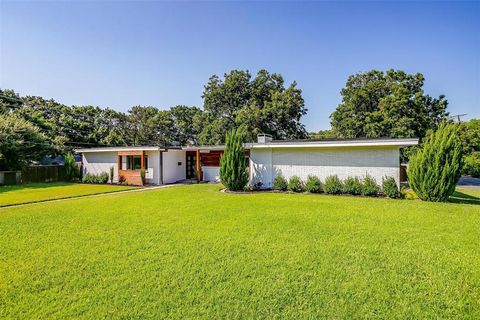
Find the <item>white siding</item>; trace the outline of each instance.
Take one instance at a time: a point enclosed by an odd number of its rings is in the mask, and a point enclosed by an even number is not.
[[[186,152],[183,150],[168,150],[167,152],[163,152],[163,180],[164,184],[173,183],[186,179]]]
[[[203,181],[215,182],[219,182],[220,180],[220,167],[202,167],[203,177]]]
[[[145,176],[146,178],[146,182],[150,184],[161,184],[160,177],[160,157],[159,159],[160,152],[158,151],[146,151],[145,154],[147,155],[148,163],[148,167],[146,170]],[[121,158],[126,159],[126,156]]]
[[[114,166],[114,182],[118,182],[118,173],[117,156],[117,152],[94,152],[90,153],[82,153],[83,175],[85,175],[88,173],[97,175],[103,172],[110,173],[110,167]]]
[[[261,182],[264,188],[271,188],[274,179],[272,162],[272,149],[251,149],[250,154],[250,181],[252,185],[256,184],[259,182]]]
[[[322,182],[330,175],[337,175],[342,179],[356,176],[362,178],[367,174],[373,177],[380,185],[384,176],[393,176],[399,183],[399,149],[396,147],[378,147],[358,148],[333,148],[329,149],[325,148],[319,149],[308,148],[288,149],[252,149],[250,158],[251,170],[251,183],[254,184],[261,181],[265,188],[271,188],[275,177],[280,174],[288,180],[291,176],[298,175],[303,181],[310,175],[314,175],[320,178]]]

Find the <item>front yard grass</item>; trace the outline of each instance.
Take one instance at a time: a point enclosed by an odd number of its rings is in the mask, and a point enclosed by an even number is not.
[[[0,207],[4,206],[34,202],[66,198],[112,192],[132,189],[136,187],[129,186],[109,185],[100,185],[73,183],[60,182],[56,183],[35,183],[20,185],[4,186],[0,186]]]
[[[289,318],[293,319],[344,318],[421,319],[428,318],[480,318],[480,205],[351,197],[264,193],[252,194],[228,194],[219,192],[220,185],[193,185],[132,193],[106,195],[100,198],[88,198],[0,209],[0,318],[98,319],[225,318]]]

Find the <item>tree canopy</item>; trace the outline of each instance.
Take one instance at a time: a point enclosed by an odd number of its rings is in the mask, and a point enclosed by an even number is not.
[[[295,81],[286,85],[281,74],[260,70],[253,78],[248,70],[233,70],[221,77],[213,75],[204,87],[203,97],[203,109],[181,105],[162,110],[155,106],[133,106],[126,113],[90,105],[82,106],[67,106],[54,100],[36,96],[21,96],[13,90],[0,89],[0,115],[13,115],[17,119],[22,119],[22,125],[31,124],[41,136],[42,142],[48,144],[49,155],[64,154],[77,147],[158,145],[159,146],[197,144],[223,144],[227,133],[236,130],[244,131],[243,140],[250,142],[255,141],[257,133],[271,134],[274,139],[328,138],[337,137],[351,138],[360,137],[425,137],[427,130],[436,129],[439,123],[447,117],[447,101],[444,96],[433,98],[423,92],[424,78],[421,73],[411,74],[392,69],[385,72],[374,70],[350,76],[341,92],[342,101],[331,115],[332,129],[308,134],[300,120],[307,112],[302,94]],[[468,142],[467,150],[478,151],[478,121],[466,125],[464,144]]]
[[[307,134],[304,126],[300,121],[301,117],[307,113],[304,103],[301,90],[297,88],[296,82],[291,83],[288,87],[285,87],[283,77],[279,74],[261,70],[257,74],[253,80],[248,71],[238,70],[233,70],[221,79],[217,76],[212,76],[206,86],[203,94],[204,104],[204,117],[206,125],[200,134],[199,139],[201,144],[219,144],[225,142],[226,133],[237,128],[247,133],[244,138],[248,141],[254,141],[258,133],[264,133],[271,134],[274,139],[286,139],[305,138]]]
[[[305,127],[300,123],[300,119],[306,112],[302,95],[295,82],[285,88],[283,77],[279,74],[261,70],[253,80],[248,71],[233,70],[222,79],[217,76],[212,76],[206,85],[203,95],[204,102],[203,109],[182,105],[178,105],[168,109],[160,109],[155,106],[133,106],[126,113],[90,105],[82,106],[68,106],[54,100],[36,96],[21,96],[13,90],[0,89],[0,114],[15,115],[16,119],[22,119],[38,129],[48,146],[50,155],[64,154],[78,147],[112,146],[131,145],[156,145],[160,146],[198,144],[213,144],[224,143],[226,133],[237,128],[246,132],[245,140],[253,141],[258,133],[270,133],[277,139],[306,137]]]
[[[469,154],[480,151],[480,119],[472,119],[467,122],[463,122],[459,124],[459,132],[465,154]]]
[[[51,152],[51,146],[46,136],[40,132],[39,128],[27,121],[13,114],[0,114],[0,171],[5,170],[19,170],[26,166],[30,161],[39,159]]]
[[[434,98],[424,93],[423,88],[425,79],[421,73],[409,74],[399,70],[392,69],[385,72],[376,70],[354,74],[349,77],[345,86],[341,91],[342,101],[330,116],[332,128],[341,137],[349,138],[362,137],[424,137],[429,129],[436,129],[441,121],[446,119],[448,115],[446,111],[448,103],[443,95]]]

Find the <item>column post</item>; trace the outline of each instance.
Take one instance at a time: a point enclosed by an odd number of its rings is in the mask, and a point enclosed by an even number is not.
[[[197,182],[199,183],[201,180],[201,173],[200,156],[200,151],[198,148],[196,151],[196,172]]]
[[[122,157],[121,155],[117,155],[117,162],[118,176],[120,176],[120,170],[122,170]]]

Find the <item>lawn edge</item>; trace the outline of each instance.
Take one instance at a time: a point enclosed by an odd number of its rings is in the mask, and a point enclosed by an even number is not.
[[[40,203],[57,201],[59,200],[63,200],[79,198],[83,198],[93,196],[97,196],[105,194],[109,194],[122,192],[126,192],[137,191],[141,189],[146,189],[144,188],[131,188],[133,189],[122,190],[118,190],[102,192],[97,192],[84,195],[74,196],[69,196],[57,198],[32,201],[4,205],[0,205],[0,209],[5,208],[18,206],[25,205]]]

